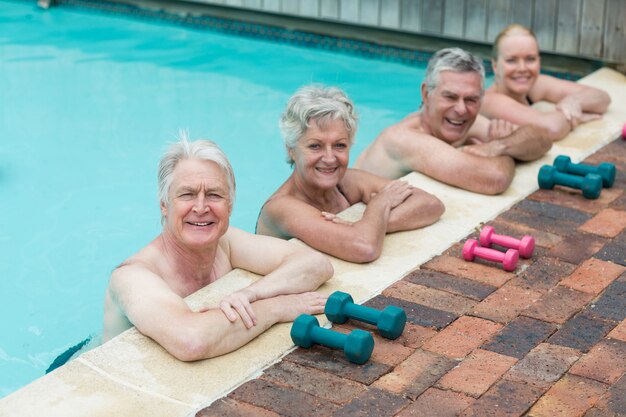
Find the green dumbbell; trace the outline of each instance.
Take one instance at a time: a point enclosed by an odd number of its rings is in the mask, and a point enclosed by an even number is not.
[[[557,170],[564,173],[573,174],[584,176],[587,174],[591,173],[600,175],[602,179],[603,187],[608,188],[612,186],[614,182],[616,174],[616,169],[615,164],[603,162],[596,166],[579,163],[580,164],[572,163],[570,157],[562,155],[558,155],[555,159],[553,164]]]
[[[390,339],[396,339],[401,335],[404,329],[407,317],[404,310],[395,306],[388,306],[381,311],[365,306],[355,304],[352,298],[349,294],[339,291],[337,291],[329,296],[325,306],[325,313],[329,320],[334,323],[344,323],[349,319],[353,319],[371,324],[376,325],[381,336]]]
[[[372,336],[369,332],[357,329],[346,335],[341,333],[320,327],[317,319],[311,315],[303,314],[296,318],[292,326],[290,334],[292,339],[295,344],[301,347],[308,348],[314,344],[318,344],[332,348],[343,349],[345,355],[350,362],[361,364],[365,363],[371,356],[374,346],[374,341]]]
[[[599,197],[602,187],[602,178],[597,174],[593,174],[591,173],[584,176],[573,175],[560,172],[553,166],[549,165],[543,165],[540,170],[538,176],[539,187],[543,189],[552,189],[556,185],[562,185],[582,190],[582,193],[585,198],[591,199],[595,199]]]

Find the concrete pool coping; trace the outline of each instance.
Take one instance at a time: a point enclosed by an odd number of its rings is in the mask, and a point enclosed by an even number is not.
[[[15,415],[35,415],[39,413],[54,416],[90,415],[139,414],[186,416],[193,414],[260,373],[266,367],[278,361],[294,348],[289,335],[290,324],[281,324],[273,327],[261,336],[237,351],[221,357],[193,363],[179,362],[153,342],[133,329],[0,400],[0,414]],[[319,290],[328,294],[336,290],[350,292],[358,304],[366,301],[466,236],[482,223],[492,219],[537,189],[536,174],[541,165],[551,163],[556,155],[565,154],[577,162],[616,138],[626,120],[626,77],[605,67],[578,82],[603,88],[611,95],[612,105],[603,119],[581,126],[564,140],[556,143],[551,151],[538,161],[518,165],[516,176],[510,189],[500,196],[482,196],[444,185],[416,173],[406,175],[408,181],[438,196],[448,208],[438,223],[424,229],[386,236],[383,254],[377,261],[366,265],[353,264],[334,259],[335,277]],[[193,309],[215,306],[223,295],[245,286],[256,277],[252,274],[238,270],[187,298]],[[358,204],[343,214],[348,218],[359,217],[363,207]]]

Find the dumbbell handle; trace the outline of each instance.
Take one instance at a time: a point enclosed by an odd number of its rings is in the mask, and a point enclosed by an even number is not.
[[[338,349],[344,349],[345,343],[346,343],[347,335],[342,333],[330,330],[319,326],[314,326],[311,331],[311,339],[316,343],[325,346]]]
[[[380,311],[366,306],[360,305],[353,303],[348,303],[345,307],[344,314],[353,319],[374,325],[378,323],[381,313]]]
[[[494,249],[476,246],[474,249],[474,255],[478,257],[492,261],[503,262],[505,254],[504,253]]]

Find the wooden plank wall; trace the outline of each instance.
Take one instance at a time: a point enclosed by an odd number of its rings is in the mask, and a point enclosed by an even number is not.
[[[510,23],[519,23],[532,28],[536,34],[542,51],[620,63],[626,62],[626,0],[191,0],[200,3],[214,4],[329,21],[346,23],[420,34],[424,34],[491,44],[500,30]]]

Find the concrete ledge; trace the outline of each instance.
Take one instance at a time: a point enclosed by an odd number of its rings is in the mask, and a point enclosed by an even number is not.
[[[273,327],[260,337],[233,353],[209,360],[187,363],[177,361],[154,342],[132,329],[1,400],[0,415],[24,416],[43,415],[51,416],[124,415],[187,416],[210,404],[278,360],[294,348],[289,336],[290,324],[281,324]],[[600,69],[579,82],[605,89],[612,96],[610,111],[600,120],[580,126],[574,133],[555,145],[551,151],[540,160],[519,165],[514,182],[506,193],[492,197],[475,194],[441,184],[417,173],[406,175],[408,181],[435,194],[445,203],[447,211],[439,222],[424,229],[387,235],[382,256],[372,264],[360,265],[332,259],[337,275],[320,289],[326,293],[341,290],[351,293],[357,303],[364,302],[464,237],[482,223],[491,219],[537,189],[536,175],[541,165],[551,163],[556,155],[565,154],[578,161],[616,138],[626,120],[626,77],[610,69]],[[244,271],[237,270],[189,297],[187,301],[193,309],[216,305],[222,296],[247,285],[258,277]],[[342,214],[347,218],[359,218],[363,205],[355,205]],[[327,323],[321,315],[321,322]]]

